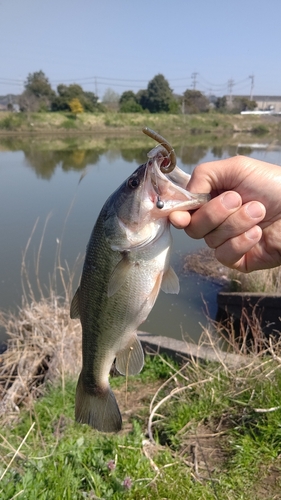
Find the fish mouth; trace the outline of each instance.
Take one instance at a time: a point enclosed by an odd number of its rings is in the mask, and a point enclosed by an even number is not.
[[[150,198],[155,208],[153,211],[156,218],[165,216],[176,210],[190,210],[198,208],[210,199],[210,194],[194,194],[187,191],[187,186],[191,176],[189,175],[176,166],[174,167],[173,171],[165,173],[165,167],[167,163],[167,158],[157,151],[154,157],[148,160],[146,170],[146,177],[149,184],[147,189],[150,193]]]
[[[157,196],[164,196],[167,192],[169,179],[166,173],[164,173],[165,166],[167,159],[158,152],[155,157],[151,159],[147,162],[147,169],[150,175],[150,179],[151,185],[153,189]]]

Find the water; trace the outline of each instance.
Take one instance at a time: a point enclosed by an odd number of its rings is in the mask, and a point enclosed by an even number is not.
[[[53,143],[36,140],[21,141],[9,139],[0,141],[0,226],[1,242],[0,309],[15,311],[22,301],[21,270],[22,256],[36,222],[37,224],[28,249],[26,260],[32,285],[36,288],[34,270],[45,224],[48,219],[38,263],[39,267],[40,282],[47,287],[54,269],[55,255],[61,242],[61,263],[67,262],[71,271],[74,267],[78,254],[81,256],[74,282],[74,288],[78,283],[85,249],[94,223],[105,200],[138,166],[146,160],[147,145],[132,148],[130,141],[117,147],[116,142],[107,141],[101,146],[95,147],[83,146],[81,138],[73,142],[55,141]],[[172,336],[176,338],[189,337],[197,340],[203,330],[200,324],[207,325],[206,311],[214,319],[216,312],[216,295],[219,287],[210,281],[193,275],[186,276],[182,272],[182,260],[184,255],[205,246],[204,241],[190,240],[184,232],[173,229],[174,244],[172,264],[180,277],[181,291],[178,296],[161,293],[154,308],[146,322],[142,325],[142,329],[157,335]],[[208,146],[189,146],[181,144],[176,148],[179,167],[190,174],[197,163],[230,156],[237,153],[237,145],[212,148]],[[261,160],[281,164],[281,155],[280,148],[270,149],[260,144],[252,145],[239,145],[240,151]],[[78,183],[85,167],[88,171],[87,175]]]

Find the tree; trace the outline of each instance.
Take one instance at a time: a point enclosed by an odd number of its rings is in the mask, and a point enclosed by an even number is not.
[[[232,111],[238,113],[240,113],[242,111],[250,111],[254,110],[257,106],[257,104],[255,101],[251,100],[247,97],[243,96],[235,96],[233,100],[233,106]]]
[[[130,91],[125,91],[121,96],[119,102],[120,107],[119,110],[121,112],[142,112],[143,108],[141,106],[137,101],[137,97],[135,93],[133,91],[129,90]]]
[[[56,95],[50,84],[48,79],[42,70],[39,71],[29,74],[25,83],[25,90],[34,95],[39,99],[43,97],[51,99]]]
[[[112,89],[111,88],[107,88],[105,92],[103,98],[103,102],[107,104],[110,103],[118,103],[120,98],[119,94]]]
[[[38,111],[42,102],[36,98],[34,94],[33,94],[28,91],[24,91],[19,97],[19,103],[20,111],[28,113],[34,112]]]
[[[124,92],[123,92],[119,100],[119,104],[121,105],[125,103],[126,102],[133,100],[133,101],[137,102],[137,98],[135,93],[133,91],[129,90]]]
[[[82,102],[83,106],[85,111],[89,112],[93,112],[99,109],[100,111],[101,109],[101,107],[98,102],[98,98],[93,92],[87,91],[88,92],[84,92]]]
[[[73,99],[78,99],[84,110],[88,112],[92,112],[99,108],[98,99],[96,95],[92,92],[84,92],[81,86],[77,84],[71,84],[68,86],[63,84],[59,84],[57,90],[58,96],[53,100],[52,105],[52,111],[67,111],[71,110],[70,103]]]
[[[25,83],[25,90],[21,95],[19,101],[20,109],[23,111],[39,111],[46,110],[50,109],[52,101],[55,97],[55,92],[52,88],[48,80],[43,71],[39,71],[34,73],[29,74]]]
[[[77,84],[72,84],[68,86],[64,84],[60,84],[57,86],[57,90],[58,96],[53,100],[52,107],[52,111],[71,111],[70,104],[71,101],[76,98],[81,101],[81,96],[83,96],[83,90],[81,86]]]
[[[71,111],[75,116],[77,119],[77,114],[82,113],[84,110],[82,105],[79,99],[78,98],[74,98],[69,102],[69,106]]]
[[[225,111],[227,106],[227,100],[226,96],[222,96],[224,97],[218,97],[215,103],[215,107],[220,111]]]
[[[174,102],[172,91],[170,87],[168,82],[162,74],[157,74],[148,84],[147,91],[145,92],[142,91],[140,95],[140,99],[139,103],[144,109],[148,109],[151,113],[170,112],[172,103]]]
[[[117,111],[119,107],[119,103],[120,95],[112,89],[110,88],[109,88],[105,91],[102,102],[106,107],[106,108],[112,111]]]
[[[183,113],[186,113],[190,114],[194,113],[205,112],[209,110],[209,101],[200,91],[187,89],[184,93],[183,96]]]
[[[147,89],[142,89],[137,92],[136,97],[137,102],[139,103],[142,108],[143,109],[148,111],[149,110],[148,93]]]

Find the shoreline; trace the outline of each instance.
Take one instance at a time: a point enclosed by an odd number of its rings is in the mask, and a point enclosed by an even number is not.
[[[281,117],[276,116],[223,114],[216,112],[211,112],[203,114],[182,115],[136,113],[102,113],[98,114],[82,113],[75,118],[69,113],[56,112],[36,113],[29,114],[6,112],[0,112],[0,137],[7,137],[22,135],[29,136],[56,135],[74,136],[98,134],[112,136],[125,136],[139,135],[143,127],[147,126],[167,136],[176,134],[178,138],[181,134],[193,136],[214,134],[219,137],[242,133],[253,134],[257,137],[269,135],[276,138],[280,138],[281,126]]]

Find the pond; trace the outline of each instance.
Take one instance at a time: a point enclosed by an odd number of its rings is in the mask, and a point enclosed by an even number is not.
[[[146,162],[146,154],[153,145],[148,141],[134,143],[130,140],[107,139],[92,141],[81,138],[72,139],[40,139],[36,138],[22,139],[0,139],[0,218],[1,254],[0,308],[5,311],[9,310],[16,311],[22,302],[21,266],[23,253],[29,241],[26,259],[29,278],[36,297],[39,298],[35,268],[39,277],[41,286],[47,292],[51,276],[53,275],[57,253],[59,248],[61,262],[64,268],[68,267],[71,273],[75,267],[73,290],[77,286],[81,272],[85,250],[93,226],[100,210],[107,197],[142,163]],[[219,285],[193,274],[186,275],[182,271],[183,256],[205,246],[204,241],[191,240],[184,233],[173,228],[174,245],[172,255],[172,264],[180,278],[181,290],[178,296],[161,293],[153,310],[141,329],[154,334],[170,336],[180,339],[189,337],[197,341],[202,331],[202,327],[208,323],[206,315],[207,310],[210,317],[215,318],[217,308],[216,297]],[[281,164],[281,152],[279,144],[269,148],[267,144],[253,144],[249,143],[215,146],[198,144],[193,146],[183,143],[175,145],[179,167],[190,174],[197,163],[230,156],[240,152],[268,162]],[[62,287],[57,283],[57,294],[62,293]],[[0,343],[6,335],[1,332]],[[86,168],[86,175],[79,181]]]

